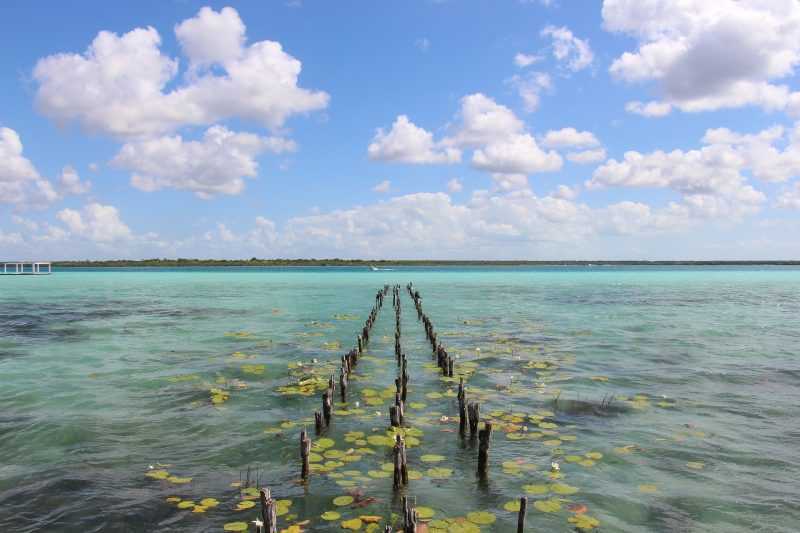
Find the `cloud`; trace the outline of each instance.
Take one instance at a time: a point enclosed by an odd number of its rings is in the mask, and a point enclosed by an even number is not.
[[[605,160],[607,154],[605,148],[596,148],[598,149],[587,150],[567,153],[566,157],[571,162],[579,164],[587,164],[596,163]]]
[[[386,193],[390,190],[391,184],[392,183],[388,180],[383,180],[372,188],[373,191],[379,193]]]
[[[36,207],[45,207],[58,199],[59,195],[53,187],[51,183],[40,175],[30,160],[23,156],[23,145],[17,132],[7,127],[0,127],[0,203],[14,204],[17,208]]]
[[[512,174],[528,174],[536,172],[545,172],[559,170],[562,166],[564,160],[554,151],[546,152],[540,148],[533,137],[528,134],[518,134],[487,144],[484,148],[478,149],[473,153],[472,164],[475,168],[497,173]]]
[[[179,61],[160,52],[161,37],[153,27],[138,28],[120,36],[110,31],[100,31],[84,54],[62,53],[39,59],[32,74],[39,85],[36,96],[37,107],[43,114],[60,123],[77,122],[88,130],[125,138],[165,134],[181,127],[209,125],[228,118],[251,120],[270,128],[280,128],[290,116],[326,108],[330,97],[324,92],[304,89],[297,85],[302,63],[282,50],[281,43],[265,40],[244,46],[244,25],[234,9],[226,8],[218,12],[204,7],[196,16],[176,25],[176,35],[191,65],[189,76],[177,83]]]
[[[793,188],[783,191],[779,196],[776,203],[776,207],[790,209],[800,210],[800,182],[795,182]]]
[[[461,181],[457,178],[451,178],[447,183],[447,191],[450,193],[457,193],[463,191],[463,185]]]
[[[543,58],[542,56],[534,54],[527,54],[519,52],[514,57],[514,63],[517,67],[524,68],[542,60]]]
[[[795,109],[800,101],[800,94],[791,92],[787,85],[776,85],[771,82],[793,75],[800,56],[800,4],[794,1],[728,0],[709,1],[703,0],[634,2],[626,0],[605,0],[602,10],[604,26],[609,31],[628,34],[638,40],[638,49],[624,53],[612,62],[610,73],[617,79],[632,83],[654,81],[663,95],[662,100],[647,103],[631,102],[627,107],[628,111],[648,116],[664,116],[674,107],[686,112],[695,112],[755,105],[767,110]]]
[[[600,143],[593,133],[588,131],[579,131],[572,127],[569,127],[558,130],[550,130],[542,137],[542,144],[547,147],[553,148],[574,147],[594,147],[599,145]]]
[[[461,155],[460,150],[434,142],[433,134],[413,124],[406,115],[399,115],[388,133],[381,128],[378,129],[372,143],[368,147],[369,159],[416,164],[427,164],[452,163],[460,161]]]
[[[89,203],[80,211],[69,209],[63,209],[56,214],[57,218],[66,225],[70,233],[96,242],[103,243],[125,240],[131,238],[132,234],[131,230],[120,218],[118,210],[114,206],[95,203]]]
[[[219,194],[235,195],[244,191],[244,177],[256,177],[258,169],[257,156],[265,152],[279,153],[295,150],[293,141],[278,137],[262,137],[254,134],[233,132],[222,126],[211,126],[199,141],[188,141],[177,135],[127,142],[112,161],[114,165],[134,172],[130,181],[134,187],[148,192],[166,188],[193,191],[198,197],[207,199]]]
[[[546,37],[550,37],[552,41],[553,56],[559,61],[566,64],[566,68],[574,72],[579,71],[591,65],[594,56],[588,41],[578,38],[566,27],[547,26],[542,30],[541,35]]]
[[[534,112],[539,108],[541,92],[552,90],[552,81],[550,77],[547,73],[539,72],[531,72],[526,75],[515,75],[510,78],[509,83],[517,89],[519,95],[523,102],[523,108],[528,112]]]
[[[461,107],[457,117],[458,121],[455,135],[444,140],[445,144],[470,148],[487,144],[499,138],[522,132],[524,128],[523,122],[507,107],[497,103],[492,99],[481,93],[475,93],[461,98]]]
[[[76,170],[72,166],[67,166],[62,169],[62,172],[59,181],[59,190],[64,194],[68,194],[79,195],[88,193],[91,189],[92,184],[88,181],[82,181]]]
[[[496,190],[504,191],[523,190],[530,188],[527,176],[524,174],[510,174],[496,173],[492,175],[492,179],[495,185]]]
[[[650,153],[626,152],[622,161],[612,159],[596,169],[591,178],[586,184],[588,188],[618,187],[648,188],[666,188],[677,192],[682,198],[682,208],[688,209],[695,217],[737,217],[758,212],[765,200],[765,195],[748,184],[742,172],[749,167],[746,154],[732,145],[716,142],[695,150],[666,152],[659,150]],[[708,130],[705,139],[709,140],[724,135],[717,130]]]

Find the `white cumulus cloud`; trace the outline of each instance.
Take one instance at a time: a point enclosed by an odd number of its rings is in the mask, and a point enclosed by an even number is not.
[[[541,35],[551,38],[552,42],[553,55],[558,61],[564,63],[569,70],[576,72],[581,70],[591,65],[594,55],[589,44],[588,40],[578,38],[566,27],[547,26],[542,30]]]
[[[222,126],[213,126],[206,131],[201,140],[195,141],[184,140],[180,135],[160,137],[129,142],[122,146],[112,163],[133,173],[131,181],[135,187],[145,191],[153,191],[165,188],[172,188],[191,191],[202,198],[209,198],[219,194],[235,195],[244,191],[244,177],[256,177],[258,169],[257,156],[265,152],[279,153],[294,150],[295,146],[292,141],[278,137],[264,137],[249,133],[235,133]]]
[[[271,128],[280,128],[291,115],[326,108],[329,98],[325,92],[305,89],[297,86],[302,63],[284,51],[280,43],[266,40],[244,45],[244,25],[234,9],[226,8],[219,12],[204,7],[196,16],[177,25],[175,30],[179,41],[192,66],[191,75],[176,83],[180,61],[162,54],[160,34],[152,27],[134,29],[122,35],[101,30],[84,53],[62,53],[39,59],[32,74],[38,83],[36,98],[37,106],[42,113],[60,123],[76,121],[87,129],[124,138],[158,135],[189,125],[209,125],[228,118],[251,120]]]
[[[70,233],[96,242],[105,243],[129,239],[133,235],[130,229],[121,219],[118,211],[115,206],[101,204],[94,202],[83,207],[80,211],[66,208],[56,214],[57,218],[66,225]]]
[[[655,81],[663,95],[663,100],[646,103],[632,102],[627,106],[628,111],[648,116],[663,116],[675,107],[687,113],[753,105],[769,110],[789,108],[795,110],[800,100],[800,94],[792,92],[787,85],[773,83],[793,74],[800,58],[800,3],[790,0],[686,0],[679,2],[668,0],[633,1],[629,0],[605,0],[602,9],[604,27],[610,31],[628,34],[638,40],[638,49],[624,53],[613,61],[610,73],[618,79],[633,83]]]
[[[395,162],[418,164],[452,163],[460,161],[461,155],[460,150],[435,142],[431,133],[411,122],[406,115],[399,115],[387,133],[382,128],[378,129],[372,142],[368,147],[368,154],[371,159]]]

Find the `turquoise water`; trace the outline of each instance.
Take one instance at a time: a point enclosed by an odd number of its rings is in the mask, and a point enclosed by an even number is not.
[[[428,530],[476,531],[467,513],[486,510],[496,520],[482,531],[515,531],[516,516],[503,505],[525,494],[529,497],[528,531],[573,531],[577,516],[596,518],[599,531],[797,531],[800,514],[797,451],[800,440],[800,270],[788,268],[412,268],[375,272],[341,268],[58,271],[50,277],[0,277],[0,531],[222,531],[225,524],[256,519],[258,507],[236,511],[246,494],[236,485],[247,472],[285,501],[280,527],[303,522],[306,531],[340,531],[341,521],[374,514],[386,524],[397,504],[380,467],[390,460],[390,447],[359,440],[386,434],[389,402],[379,396],[394,383],[394,316],[390,295],[375,324],[368,352],[352,375],[348,405],[339,405],[327,437],[333,440],[332,458],[323,457],[307,486],[299,483],[298,433],[305,423],[311,431],[320,396],[283,395],[302,377],[330,375],[340,356],[352,347],[380,286],[412,281],[423,297],[423,306],[467,381],[468,400],[481,402],[481,414],[494,422],[488,481],[476,480],[477,444],[459,437],[454,383],[440,380],[408,293],[402,291],[402,342],[411,375],[407,424],[420,443],[407,451],[414,478],[407,492],[435,513]],[[220,502],[200,513],[165,500],[170,496],[197,503],[209,497]],[[333,497],[353,494],[356,505],[334,506]],[[331,509],[342,516],[328,522],[319,516]],[[439,463],[422,461],[429,454],[445,456]],[[553,460],[561,465],[559,480],[550,471]],[[162,469],[180,483],[160,478]]]

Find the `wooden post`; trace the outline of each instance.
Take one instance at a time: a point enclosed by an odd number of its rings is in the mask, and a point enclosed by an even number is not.
[[[523,496],[520,499],[520,507],[518,515],[517,533],[523,533],[524,531],[526,514],[527,504],[527,497]]]
[[[479,418],[479,403],[476,402],[468,404],[468,412],[469,422],[470,436],[473,437],[476,435],[478,426]]]
[[[467,420],[467,412],[465,392],[463,377],[462,377],[459,384],[458,396],[459,410],[459,432],[462,437],[466,434]]]
[[[326,426],[330,426],[332,407],[331,392],[329,388],[322,396],[322,404],[324,421]]]
[[[340,389],[341,401],[346,402],[348,382],[344,367],[340,371],[340,375],[339,379]]]
[[[315,411],[314,415],[315,417],[315,431],[317,435],[321,434],[323,430],[323,419],[322,415],[320,411]]]
[[[309,457],[311,446],[311,441],[308,437],[305,429],[300,432],[300,450],[302,465],[301,476],[303,480],[307,480],[309,476]]]
[[[276,508],[275,501],[272,499],[269,487],[260,490],[261,512],[264,533],[277,533],[277,523]]]
[[[395,444],[393,448],[393,490],[399,490],[402,485],[402,455],[401,451],[402,441],[400,435],[397,435]]]
[[[478,472],[481,477],[486,475],[488,467],[488,459],[491,435],[492,433],[492,424],[489,422],[484,422],[484,429],[480,430],[479,435],[478,466]]]
[[[402,503],[403,501],[404,529],[403,527],[404,533],[417,533],[417,528],[418,515],[414,505],[412,505],[407,496],[403,496]]]
[[[400,423],[398,409],[398,405],[394,405],[389,408],[390,420],[390,425],[393,427],[400,427]]]

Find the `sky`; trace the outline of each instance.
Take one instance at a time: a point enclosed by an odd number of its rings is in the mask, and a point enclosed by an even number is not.
[[[9,1],[0,3],[0,260],[131,259],[160,257],[239,258],[492,259],[800,259],[800,86],[800,2],[793,0],[454,0],[360,1],[264,0],[227,3],[186,1],[86,2]]]

